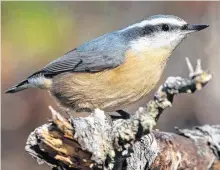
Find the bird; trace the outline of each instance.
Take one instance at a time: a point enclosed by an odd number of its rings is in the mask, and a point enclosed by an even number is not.
[[[87,42],[72,50],[48,64],[28,77],[24,80],[6,91],[6,93],[15,93],[32,87],[47,90],[56,100],[63,109],[69,112],[91,112],[98,108],[107,112],[117,112],[125,117],[128,114],[123,109],[147,95],[153,89],[160,79],[169,58],[178,45],[190,34],[207,28],[210,25],[193,25],[189,24],[180,17],[172,15],[153,15],[126,27],[100,36]]]

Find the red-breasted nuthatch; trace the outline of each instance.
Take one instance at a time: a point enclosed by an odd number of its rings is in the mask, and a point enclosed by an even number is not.
[[[189,25],[182,19],[178,17],[170,15],[156,15],[117,31],[103,35],[88,42],[72,50],[61,57],[50,63],[40,70],[36,72],[23,81],[8,90],[6,93],[14,93],[31,87],[35,87],[48,90],[59,102],[65,108],[78,112],[87,111],[92,111],[97,108],[107,111],[117,111],[138,100],[149,93],[154,87],[159,80],[169,57],[172,52],[189,33],[196,32],[208,27],[208,25]]]

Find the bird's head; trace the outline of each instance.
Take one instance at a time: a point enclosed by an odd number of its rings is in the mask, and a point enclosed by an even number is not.
[[[157,50],[155,49],[165,48],[171,51],[173,51],[187,35],[194,32],[199,31],[208,27],[208,25],[191,25],[186,22],[182,19],[176,16],[170,15],[156,15],[150,17],[135,24],[129,26],[121,30],[121,31],[125,36],[127,38],[132,49],[139,51],[140,50],[148,49],[152,49]]]

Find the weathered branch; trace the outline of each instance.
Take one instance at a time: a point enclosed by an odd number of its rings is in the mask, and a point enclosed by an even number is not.
[[[158,90],[154,98],[145,107],[141,107],[128,119],[119,119],[112,121],[103,111],[96,109],[90,116],[83,118],[71,118],[67,120],[50,107],[52,114],[52,118],[51,122],[41,126],[31,133],[27,141],[26,150],[41,163],[45,162],[51,167],[55,169],[75,169],[73,168],[86,169],[94,168],[101,169],[133,169],[137,170],[150,169],[180,169],[187,168],[191,169],[196,168],[200,169],[205,167],[206,168],[216,165],[220,150],[220,138],[216,138],[220,133],[220,127],[216,126],[208,126],[199,128],[186,132],[186,130],[178,130],[184,135],[178,135],[170,133],[161,132],[152,130],[164,109],[171,107],[174,95],[181,93],[192,93],[199,90],[211,80],[212,75],[202,70],[200,60],[198,60],[195,72],[188,59],[187,62],[190,72],[189,78],[173,77],[169,77],[163,85]],[[188,136],[195,132],[194,139]]]

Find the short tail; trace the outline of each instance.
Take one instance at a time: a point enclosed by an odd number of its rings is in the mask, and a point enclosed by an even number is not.
[[[25,80],[21,82],[11,88],[10,88],[4,93],[14,93],[27,89],[29,86],[28,80]]]

